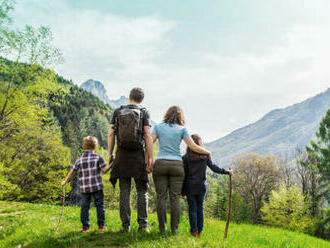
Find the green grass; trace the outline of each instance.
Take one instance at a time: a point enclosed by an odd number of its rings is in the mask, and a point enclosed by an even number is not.
[[[205,225],[204,232],[202,238],[194,238],[189,233],[189,223],[187,217],[184,216],[181,221],[178,235],[174,236],[169,233],[162,235],[158,233],[158,226],[156,214],[149,214],[150,233],[137,233],[136,214],[133,212],[132,221],[132,232],[127,234],[117,233],[121,225],[118,211],[111,211],[107,210],[106,215],[107,231],[103,233],[97,231],[95,208],[91,208],[91,232],[87,234],[80,233],[81,226],[79,218],[80,210],[78,207],[66,207],[61,225],[57,233],[54,232],[61,211],[61,207],[48,205],[11,202],[0,202],[0,248],[19,247],[94,247],[161,247],[232,247],[276,247],[281,248],[298,247],[323,248],[330,247],[330,242],[312,237],[305,234],[292,232],[282,229],[253,225],[231,223],[229,230],[229,238],[225,245],[223,241],[224,222],[220,221],[207,219]]]

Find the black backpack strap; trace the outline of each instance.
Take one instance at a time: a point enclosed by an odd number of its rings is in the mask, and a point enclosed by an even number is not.
[[[116,111],[117,116],[115,117],[115,121],[114,126],[115,134],[119,133],[118,132],[119,125],[118,121],[118,117],[120,110],[121,110],[126,107],[125,105],[121,105],[119,108],[115,109],[114,114]]]
[[[142,107],[139,108],[141,113],[140,116],[139,131],[139,133],[140,131],[143,139],[144,137],[144,127],[143,123],[144,117],[144,111],[146,111],[146,108]]]

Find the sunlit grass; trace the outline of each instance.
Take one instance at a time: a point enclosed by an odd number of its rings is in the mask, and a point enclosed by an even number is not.
[[[303,248],[308,247],[313,248],[318,247],[323,248],[330,247],[330,242],[315,238],[305,234],[292,232],[276,228],[243,224],[230,224],[229,237],[226,245],[224,245],[223,238],[224,222],[215,220],[207,219],[205,225],[205,229],[202,238],[195,238],[190,235],[189,230],[189,222],[187,217],[183,216],[179,228],[179,235],[174,236],[169,232],[163,235],[159,234],[158,227],[157,218],[155,214],[149,214],[150,233],[137,233],[136,213],[133,213],[132,220],[132,232],[126,234],[118,233],[121,225],[118,211],[107,211],[106,215],[107,231],[103,233],[97,231],[95,208],[91,208],[91,232],[87,234],[80,234],[81,226],[79,216],[81,210],[77,207],[66,207],[61,225],[57,233],[54,232],[61,210],[60,206],[55,206],[39,204],[18,203],[8,202],[0,202],[0,247],[70,247],[163,247],[254,247],[276,247],[280,248],[299,247]]]

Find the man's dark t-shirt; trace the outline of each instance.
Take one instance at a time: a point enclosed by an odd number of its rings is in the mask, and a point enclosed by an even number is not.
[[[146,171],[145,156],[145,148],[135,151],[131,151],[123,149],[117,146],[116,155],[111,173],[111,179],[112,184],[115,184],[118,178],[135,178],[135,179],[148,181],[148,176]],[[147,109],[143,108],[139,105],[130,105],[130,104],[124,107],[131,108],[136,108],[137,106],[141,108],[143,128],[146,126],[151,126],[150,114]],[[121,108],[119,108],[114,111],[110,124],[112,124],[114,129],[116,129],[116,119],[118,115]]]

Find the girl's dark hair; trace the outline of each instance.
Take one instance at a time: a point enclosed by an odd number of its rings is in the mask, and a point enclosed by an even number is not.
[[[164,117],[163,122],[169,124],[177,124],[183,126],[185,125],[185,120],[183,112],[181,108],[177,106],[171,106],[167,111]]]
[[[189,159],[187,160],[203,160],[207,158],[208,157],[207,155],[199,154],[193,151],[188,147],[187,146],[185,157]],[[198,145],[202,145],[202,137],[197,134],[193,134],[190,136],[194,142]]]
[[[193,134],[190,136],[194,142],[198,145],[202,143],[200,141],[202,140],[200,136],[197,134]],[[186,154],[186,155],[191,154],[189,153],[193,152],[187,145]]]

